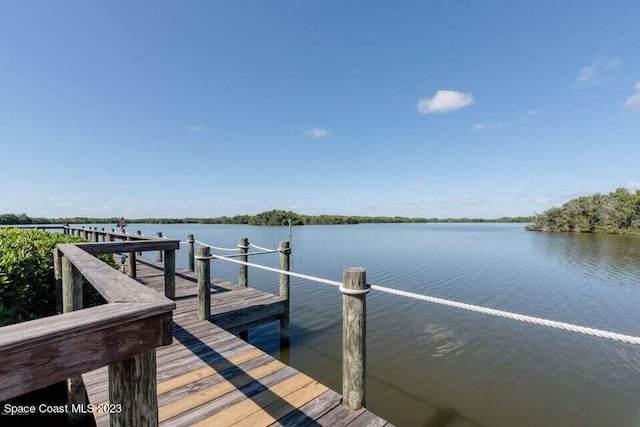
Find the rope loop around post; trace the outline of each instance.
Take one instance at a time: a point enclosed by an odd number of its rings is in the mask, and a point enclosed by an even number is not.
[[[340,286],[339,289],[343,294],[350,295],[365,295],[369,293],[371,289],[369,285],[365,285],[368,287],[365,289],[360,290],[358,289],[353,289],[345,288],[344,286]]]

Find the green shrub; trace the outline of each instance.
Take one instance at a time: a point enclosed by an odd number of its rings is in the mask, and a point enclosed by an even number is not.
[[[60,243],[77,243],[85,241],[79,237],[34,230],[22,230],[15,228],[0,228],[0,326],[26,321],[57,314],[55,304],[55,288],[53,264],[53,248]],[[103,300],[93,287],[85,285],[83,289],[84,307],[101,304]],[[113,266],[116,266],[110,255],[99,257]]]

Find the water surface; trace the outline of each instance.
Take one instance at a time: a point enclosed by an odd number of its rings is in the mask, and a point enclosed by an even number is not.
[[[367,299],[368,319],[368,406],[372,411],[400,426],[603,426],[636,427],[640,424],[640,348],[633,346],[372,292]],[[640,237],[525,232],[522,224],[371,224],[357,225],[293,227],[291,270],[340,281],[343,268],[354,266],[366,267],[369,282],[444,298],[638,336],[640,332]],[[336,288],[292,278],[291,347],[286,353],[279,350],[277,324],[251,330],[252,342],[336,390],[341,391],[341,294]],[[242,236],[259,245],[275,248],[280,240],[288,240],[288,228],[223,225],[129,225],[128,231],[141,230],[148,235],[160,230],[167,236],[183,239],[192,232],[198,239],[220,246],[235,246]],[[277,294],[277,275],[250,268],[250,285]],[[236,281],[238,266],[213,261],[212,276]],[[263,255],[252,260],[277,267],[277,255]],[[185,248],[177,256],[178,266],[187,267]]]

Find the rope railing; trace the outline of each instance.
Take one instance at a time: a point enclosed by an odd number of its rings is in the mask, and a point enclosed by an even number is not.
[[[249,247],[250,246],[261,251],[270,251],[277,252],[277,250],[266,248],[253,244],[254,243],[249,243]]]
[[[391,288],[375,284],[368,285],[368,289],[363,292],[359,291],[355,293],[351,290],[343,288],[343,284],[340,282],[304,274],[279,269],[258,264],[232,259],[228,256],[213,255],[206,257],[196,257],[196,259],[218,259],[263,270],[337,287],[345,294],[360,294],[373,290],[389,294],[464,310],[518,321],[567,331],[589,336],[612,340],[634,345],[640,345],[640,337],[633,336],[592,328],[531,316],[454,301]]]
[[[245,256],[250,256],[268,254],[281,252],[278,250],[267,250],[269,251],[254,252],[250,252],[239,254],[234,254],[222,256],[222,258],[233,258]]]
[[[218,247],[202,242],[198,240],[194,240],[194,242],[202,246],[211,248],[212,249],[222,251],[237,251],[238,249],[238,247],[234,248],[228,248]]]

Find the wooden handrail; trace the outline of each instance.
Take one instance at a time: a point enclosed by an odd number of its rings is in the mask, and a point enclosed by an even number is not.
[[[125,360],[134,360],[155,365],[155,348],[172,343],[172,314],[176,306],[173,301],[117,271],[94,256],[102,253],[129,252],[137,250],[162,250],[172,253],[179,248],[179,240],[151,239],[143,241],[91,243],[77,244],[60,244],[56,246],[57,255],[78,275],[83,277],[100,293],[108,304],[7,326],[0,329],[0,400],[5,400],[54,383],[108,365],[121,374],[109,379],[115,389],[127,381],[129,365]],[[124,419],[147,419],[152,424],[157,424],[157,406],[148,408],[136,408],[123,401],[123,413],[111,415],[113,425],[121,425]],[[141,391],[155,395],[155,374],[147,387],[154,389]]]

